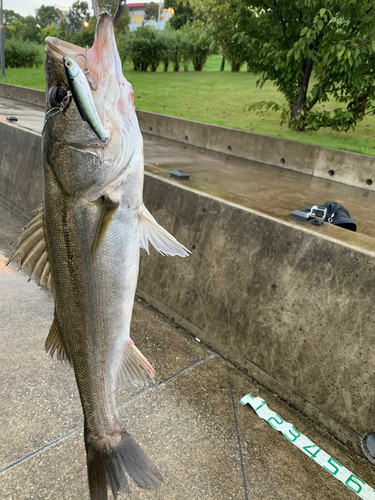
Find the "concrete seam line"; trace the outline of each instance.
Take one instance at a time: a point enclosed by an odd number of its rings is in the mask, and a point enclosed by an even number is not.
[[[44,446],[17,460],[16,461],[0,470],[0,474],[1,474],[32,457],[60,442],[71,435],[80,430],[84,428],[82,424],[81,426],[74,429],[54,440]]]
[[[248,500],[247,486],[246,482],[246,478],[244,468],[242,453],[241,443],[240,439],[237,419],[232,389],[229,368],[228,363],[226,357],[225,358],[226,367],[227,373],[229,390],[230,394],[231,403],[233,414],[234,423],[236,436],[238,450],[241,472],[244,491],[244,500]]]
[[[190,365],[175,373],[171,376],[167,378],[162,380],[155,384],[147,388],[141,392],[133,396],[124,402],[117,406],[117,409],[120,409],[128,403],[140,397],[154,389],[173,379],[178,376],[192,369],[210,359],[219,356],[215,353],[213,353],[208,356]]]
[[[0,474],[1,474],[30,458],[49,448],[65,439],[73,434],[78,431],[83,429],[83,425],[78,427],[59,437],[42,447],[37,449],[25,456],[19,459],[0,470]],[[217,353],[213,353],[208,356],[183,369],[169,377],[164,379],[150,387],[130,398],[123,403],[117,406],[117,409],[134,400],[148,392],[153,389],[158,387],[171,380],[177,376],[187,371],[212,358],[217,356]]]
[[[0,205],[1,205],[5,208],[11,212],[16,216],[25,222],[28,223],[29,221],[13,210],[5,204],[4,203],[0,201]]]
[[[265,401],[259,397],[254,397],[249,393],[239,401],[244,405],[249,404],[254,410],[260,418],[268,422],[272,428],[282,433],[286,439],[299,449],[306,455],[311,458],[319,465],[341,482],[350,490],[357,494],[362,500],[375,500],[375,490],[361,479],[353,474],[341,464],[331,457],[304,435],[298,432],[292,424],[284,421],[281,416],[269,409]]]
[[[320,177],[315,174],[317,158],[320,152],[321,148],[321,146],[317,146],[316,149],[313,162],[312,174],[310,174],[314,177]]]

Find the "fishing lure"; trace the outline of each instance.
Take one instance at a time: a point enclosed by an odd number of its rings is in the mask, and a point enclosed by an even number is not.
[[[78,63],[71,58],[64,55],[63,60],[64,68],[70,89],[78,110],[83,120],[86,121],[105,146],[108,142],[108,136],[105,131],[97,112],[89,85],[85,76]]]

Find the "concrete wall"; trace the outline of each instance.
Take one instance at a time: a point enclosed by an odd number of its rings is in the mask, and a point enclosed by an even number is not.
[[[28,220],[32,211],[39,206],[42,200],[42,164],[41,135],[0,121],[0,201],[19,214]]]
[[[235,363],[244,371],[327,428],[341,441],[358,450],[360,437],[375,429],[373,414],[375,402],[373,375],[375,356],[373,300],[375,291],[375,254],[344,244],[291,223],[286,223],[197,192],[149,174],[145,181],[145,198],[148,208],[158,221],[192,251],[190,258],[164,258],[154,251],[148,256],[143,251],[137,293],[157,309],[172,318],[215,350]]]
[[[348,152],[299,142],[197,122],[144,111],[136,110],[142,132],[212,150],[300,172],[375,191],[375,157]],[[21,100],[32,104],[45,105],[45,92],[0,83],[0,96]]]
[[[33,89],[9,84],[0,83],[0,97],[4,97],[17,100],[22,101],[26,103],[35,105],[45,107],[46,103],[46,93],[43,91]]]
[[[187,259],[162,257],[152,250],[149,258],[143,251],[137,294],[230,360],[251,376],[325,427],[341,441],[358,450],[361,437],[375,430],[373,369],[375,358],[373,299],[375,290],[375,254],[367,249],[371,245],[354,246],[334,239],[336,228],[329,225],[318,234],[311,229],[279,220],[186,188],[178,183],[146,173],[144,198],[146,205],[160,223],[193,252]],[[7,123],[0,123],[0,200],[27,219],[40,202],[42,197],[40,136]],[[357,245],[361,244],[361,235],[356,235]]]
[[[282,139],[274,137],[181,119],[144,111],[137,110],[138,119],[143,132],[211,150],[228,154],[292,170],[358,187],[375,190],[375,157],[322,147],[300,142]]]

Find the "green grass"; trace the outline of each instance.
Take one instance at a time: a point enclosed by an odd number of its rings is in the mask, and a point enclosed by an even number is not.
[[[257,77],[244,70],[238,73],[231,73],[228,63],[224,72],[219,72],[221,56],[210,56],[204,71],[200,73],[192,71],[175,73],[169,70],[167,74],[162,71],[142,73],[134,72],[129,64],[124,65],[124,74],[133,86],[136,107],[143,110],[260,133],[309,143],[371,155],[375,156],[375,117],[368,116],[359,124],[354,132],[337,132],[327,129],[322,129],[317,132],[298,133],[289,130],[286,124],[280,125],[280,114],[271,111],[245,113],[244,106],[256,101],[267,100],[283,103],[283,97],[271,83],[267,82],[261,90],[256,87]],[[44,73],[43,68],[21,69],[7,69],[6,78],[3,82],[40,89],[44,89]],[[326,103],[327,110],[339,105],[334,102]]]

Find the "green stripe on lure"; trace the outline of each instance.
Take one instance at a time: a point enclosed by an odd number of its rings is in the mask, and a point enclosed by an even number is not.
[[[107,144],[109,138],[105,131],[97,112],[89,85],[83,72],[76,61],[69,57],[63,56],[63,62],[64,68],[69,85],[75,102],[82,119],[87,122],[98,137],[104,144]]]

